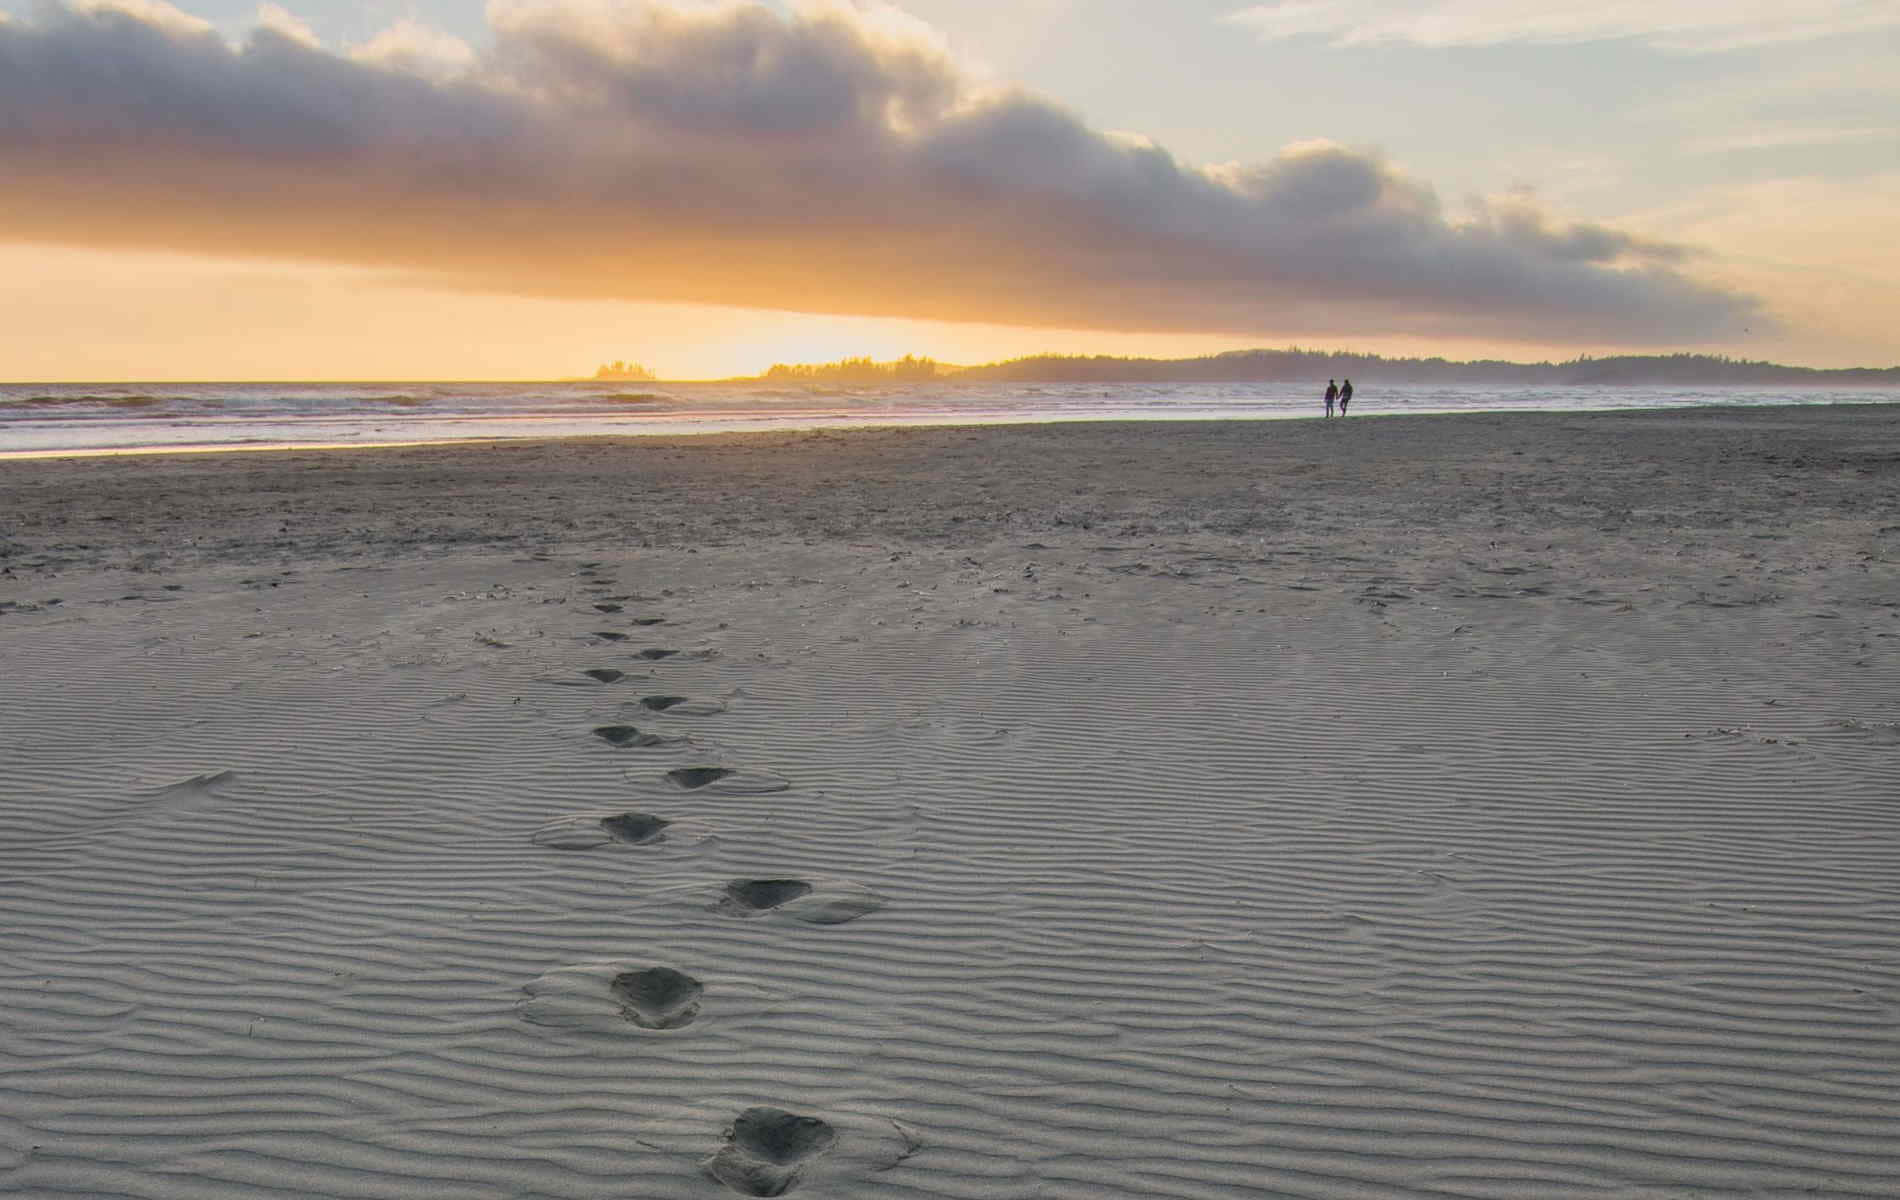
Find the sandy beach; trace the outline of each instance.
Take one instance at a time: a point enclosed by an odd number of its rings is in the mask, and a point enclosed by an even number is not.
[[[0,1193],[25,1197],[863,1198],[1492,1198],[1887,1197],[1900,1186],[1900,405],[951,428],[0,462]]]

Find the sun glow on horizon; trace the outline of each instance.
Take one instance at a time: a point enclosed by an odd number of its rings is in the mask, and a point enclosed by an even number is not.
[[[887,362],[910,354],[960,366],[1044,353],[1183,358],[1286,341],[1216,335],[1126,334],[883,318],[852,318],[721,307],[537,299],[424,289],[376,270],[311,264],[210,258],[190,254],[0,244],[0,277],[38,280],[38,288],[0,292],[0,355],[8,382],[69,382],[546,380],[589,377],[600,364],[619,359],[641,363],[663,381],[759,376],[775,363],[820,363],[864,356]],[[1378,343],[1336,347],[1397,355],[1443,353],[1448,343],[1387,339]],[[1461,355],[1484,356],[1514,348],[1477,343],[1449,347]]]
[[[1171,358],[1292,345],[1402,357],[1499,358],[1533,361],[1618,352],[1617,348],[1403,337],[1318,339],[1181,334],[1129,334],[883,318],[838,317],[712,306],[541,299],[426,289],[379,271],[318,264],[213,258],[181,253],[0,244],[0,278],[36,280],[36,287],[0,290],[0,378],[7,382],[382,381],[490,380],[504,382],[590,377],[599,365],[619,358],[643,364],[663,382],[755,377],[776,363],[809,364],[865,357],[888,362],[909,354],[964,367],[1043,353]],[[1817,367],[1882,366],[1878,329],[1870,337],[1828,354],[1764,354],[1758,346],[1738,355]]]

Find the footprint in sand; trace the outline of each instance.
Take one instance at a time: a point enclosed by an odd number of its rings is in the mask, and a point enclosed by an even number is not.
[[[593,734],[616,748],[636,748],[675,744],[683,740],[644,732],[631,725],[612,725],[594,728]]]
[[[665,778],[679,788],[691,791],[709,790],[714,794],[741,795],[773,793],[790,789],[790,781],[769,772],[714,766],[685,766],[665,772]]]
[[[820,1118],[800,1115],[772,1107],[761,1106],[748,1108],[731,1122],[724,1145],[701,1165],[705,1172],[741,1196],[772,1197],[783,1195],[797,1184],[807,1163],[830,1150],[838,1142],[834,1127]]]
[[[679,1028],[691,1023],[699,1014],[704,985],[691,976],[668,967],[649,967],[639,970],[622,972],[613,978],[609,986],[610,993],[621,1005],[622,1016],[641,1028],[660,1030]]]
[[[629,636],[625,633],[613,631],[593,631],[591,636],[608,641],[613,642],[623,641]]]
[[[600,819],[598,825],[614,840],[629,844],[648,844],[664,840],[664,829],[672,823],[666,819],[642,813],[628,812],[614,816]]]
[[[678,663],[707,661],[719,657],[719,651],[713,648],[685,649],[662,647],[650,647],[633,652],[631,657],[655,663],[668,660]]]
[[[732,881],[726,884],[713,910],[723,915],[746,919],[771,915],[814,925],[829,925],[846,923],[882,908],[885,900],[861,886],[844,880],[820,879],[816,881],[790,878],[752,878]]]
[[[923,1142],[914,1130],[880,1113],[826,1107],[821,1113],[799,1114],[768,1104],[744,1108],[734,1117],[735,1105],[709,1103],[684,1105],[634,1126],[630,1132],[640,1144],[691,1163],[698,1172],[745,1196],[775,1196],[806,1186],[815,1195],[857,1194],[870,1179],[899,1166],[918,1152]],[[680,1194],[700,1194],[683,1186]]]
[[[629,677],[628,672],[619,669],[602,667],[587,669],[577,673],[584,678],[578,679],[566,676],[551,678],[544,677],[543,681],[560,687],[583,688],[614,684]]]
[[[720,912],[733,916],[752,917],[779,907],[788,902],[810,894],[814,888],[809,882],[793,879],[754,879],[734,881],[726,886],[725,895],[717,907]]]
[[[783,996],[742,978],[715,975],[710,981],[665,963],[649,961],[594,960],[555,967],[524,985],[515,1010],[522,1020],[535,1028],[619,1039],[657,1034],[668,1035],[692,1025],[696,1035],[716,1017],[752,1019],[783,1001]]]
[[[650,712],[665,713],[677,716],[708,716],[726,711],[726,704],[718,699],[688,697],[672,695],[643,696],[638,703]]]
[[[239,780],[237,773],[229,769],[200,774],[170,785],[151,790],[137,797],[139,810],[146,812],[164,812],[170,814],[194,811],[212,806],[222,799],[224,791]]]
[[[657,844],[666,840],[665,830],[674,823],[670,820],[641,812],[629,811],[615,814],[576,814],[550,822],[535,833],[532,839],[535,844],[566,850],[587,850],[615,843],[640,846]]]

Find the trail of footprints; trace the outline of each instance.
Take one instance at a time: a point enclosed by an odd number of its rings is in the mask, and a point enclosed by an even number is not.
[[[720,1148],[700,1163],[702,1171],[740,1196],[780,1197],[798,1184],[809,1165],[837,1145],[841,1132],[821,1117],[756,1105],[736,1114],[724,1130]],[[699,979],[667,965],[643,965],[604,975],[595,967],[584,964],[551,972],[523,990],[530,1003],[577,986],[590,991],[605,984],[597,1003],[613,1007],[628,1026],[651,1031],[685,1030],[702,1015],[702,1006],[719,1004]],[[881,898],[850,883],[789,878],[758,878],[727,881],[711,909],[735,919],[754,919],[776,914],[817,926],[847,922],[883,906]],[[536,843],[556,849],[585,850],[607,845],[650,846],[665,842],[672,819],[650,813],[625,811],[603,814],[578,814],[549,823],[533,836]],[[677,790],[704,794],[759,795],[789,790],[791,781],[770,771],[697,763],[665,770],[662,777]],[[626,723],[595,727],[592,734],[616,749],[639,749],[682,744],[688,739],[661,735]],[[657,693],[637,700],[648,713],[708,717],[726,709],[720,700]],[[601,685],[612,686],[628,679],[626,671],[594,667],[581,673]],[[633,655],[648,662],[708,655],[651,647]],[[595,573],[600,563],[583,563],[577,573],[591,581],[589,590],[604,591],[614,582]],[[621,613],[624,601],[649,598],[616,595],[592,603],[591,608],[603,614]],[[590,636],[611,644],[627,640],[627,633],[595,630]],[[664,617],[633,618],[632,625],[647,627],[664,624]]]

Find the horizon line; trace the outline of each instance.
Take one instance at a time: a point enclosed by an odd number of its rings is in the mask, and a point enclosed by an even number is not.
[[[77,386],[125,387],[135,385],[203,386],[225,385],[470,384],[701,384],[765,382],[773,368],[815,369],[855,362],[883,366],[909,361],[929,362],[947,373],[928,382],[949,382],[959,373],[1039,360],[1078,361],[1106,360],[1145,364],[1180,364],[1205,362],[1229,356],[1256,354],[1368,359],[1399,365],[1433,363],[1457,366],[1555,367],[1622,360],[1701,359],[1730,365],[1825,373],[1900,371],[1900,362],[1885,366],[1821,367],[1692,351],[1598,354],[1579,352],[1567,359],[1452,358],[1442,355],[1391,356],[1374,351],[1256,346],[1178,357],[1084,353],[1039,352],[973,364],[957,364],[914,353],[887,360],[861,354],[822,362],[775,362],[752,375],[656,376],[645,378],[603,378],[596,375],[450,376],[317,376],[156,378],[149,377],[0,379],[0,387]]]

